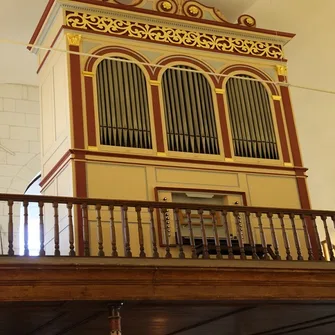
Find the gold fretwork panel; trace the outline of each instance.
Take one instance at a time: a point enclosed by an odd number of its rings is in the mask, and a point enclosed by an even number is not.
[[[238,38],[232,37],[219,36],[200,32],[161,26],[129,21],[120,19],[114,19],[110,17],[99,16],[86,13],[74,12],[68,12],[66,19],[66,25],[73,28],[102,33],[106,33],[116,36],[121,36],[170,44],[209,50],[234,53],[242,55],[247,55],[277,59],[283,59],[283,51],[280,45],[268,42],[264,42]]]

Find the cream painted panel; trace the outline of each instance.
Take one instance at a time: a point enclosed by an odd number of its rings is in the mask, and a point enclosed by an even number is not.
[[[72,164],[70,162],[61,172],[57,177],[57,195],[60,196],[73,196],[74,193],[73,188]]]
[[[54,102],[53,89],[54,91],[53,82],[53,76],[51,72],[46,78],[44,82],[41,86],[41,106],[42,130],[41,128],[42,134],[42,147],[44,156],[48,150],[54,142]]]
[[[147,185],[146,168],[142,167],[126,165],[107,164],[91,163],[87,164],[88,197],[95,198],[134,200],[148,200]]]
[[[249,190],[250,200],[250,205],[253,206],[267,207],[288,208],[300,208],[300,204],[297,186],[296,181],[294,177],[273,176],[269,176],[263,175],[263,176],[248,174],[247,177],[247,182]]]
[[[70,146],[69,138],[67,137],[59,144],[58,145],[53,152],[49,153],[48,152],[48,157],[46,160],[42,160],[43,172],[42,170],[43,174],[41,175],[45,176],[56,164],[68,150]]]
[[[68,126],[69,104],[68,84],[66,66],[67,68],[67,62],[66,55],[62,54],[57,61],[54,66],[53,73],[54,71],[54,84],[55,106],[55,126],[56,140],[60,138],[65,132],[66,135],[69,131]]]
[[[236,173],[215,172],[203,171],[199,171],[176,169],[156,168],[156,178],[157,182],[162,183],[166,183],[171,184],[171,183],[183,185],[187,186],[192,185],[203,185],[219,187],[238,187],[239,183],[238,174]]]

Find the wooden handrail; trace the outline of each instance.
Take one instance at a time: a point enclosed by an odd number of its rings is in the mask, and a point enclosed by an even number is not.
[[[335,216],[335,211],[323,210],[311,210],[287,208],[267,207],[250,207],[252,206],[221,205],[223,206],[192,203],[192,204],[169,202],[143,201],[139,200],[127,200],[111,199],[89,198],[68,197],[56,196],[32,195],[9,194],[0,194],[0,201],[7,201],[22,202],[27,201],[36,203],[40,202],[49,203],[68,204],[79,205],[83,204],[95,206],[96,204],[100,204],[102,206],[111,206],[120,207],[125,206],[133,208],[139,207],[144,208],[165,209],[179,208],[184,209],[197,210],[201,209],[205,211],[220,211],[224,210],[228,212],[233,212],[237,211],[243,213],[248,213],[246,212],[255,213],[260,212],[265,213],[270,212],[274,214],[279,214],[281,213],[287,215],[291,214],[312,216],[313,215],[330,217]]]
[[[39,256],[51,255],[60,256],[64,254],[64,247],[68,249],[67,254],[71,256],[130,257],[152,257],[179,258],[197,258],[200,254],[204,258],[211,258],[214,253],[217,260],[226,254],[229,260],[239,256],[243,260],[250,258],[254,259],[275,260],[325,260],[319,236],[319,229],[324,230],[331,261],[335,261],[329,227],[335,223],[335,211],[294,209],[288,208],[208,205],[204,204],[108,199],[9,194],[0,194],[0,200],[8,204],[8,256],[14,256],[13,241],[13,203],[23,203],[24,256],[29,256],[30,216],[29,210],[35,202],[39,210],[40,243]],[[48,234],[53,231],[54,250],[50,253],[50,246],[44,245],[44,230]],[[316,219],[323,221],[322,227],[317,226]],[[201,242],[194,237],[201,234]],[[65,224],[68,236],[64,237]],[[188,245],[182,245],[186,240],[190,241]]]

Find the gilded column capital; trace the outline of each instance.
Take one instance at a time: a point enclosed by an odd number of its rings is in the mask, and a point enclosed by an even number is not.
[[[82,37],[83,36],[79,34],[75,34],[67,33],[67,36],[68,44],[72,46],[80,46],[81,41]]]
[[[281,76],[287,76],[287,66],[283,65],[278,65],[276,66],[277,72],[277,74]]]

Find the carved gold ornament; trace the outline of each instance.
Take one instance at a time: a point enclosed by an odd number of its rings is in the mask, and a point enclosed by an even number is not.
[[[69,45],[76,46],[80,46],[81,40],[81,35],[77,34],[72,34],[68,33],[67,35],[68,43]]]
[[[171,10],[172,8],[172,4],[170,2],[166,1],[165,0],[162,4],[163,9],[167,11]]]
[[[199,13],[199,8],[195,6],[190,6],[188,9],[189,13],[192,15],[198,15]]]
[[[201,49],[235,53],[275,59],[282,59],[283,55],[282,46],[273,43],[257,41],[232,37],[219,36],[195,31],[190,31],[178,28],[164,27],[156,25],[152,25],[107,17],[93,15],[86,13],[73,12],[67,14],[66,21],[66,25],[73,28],[103,33],[108,33],[115,36],[121,36],[157,42],[163,42],[168,44],[179,45],[190,47],[195,47]]]

